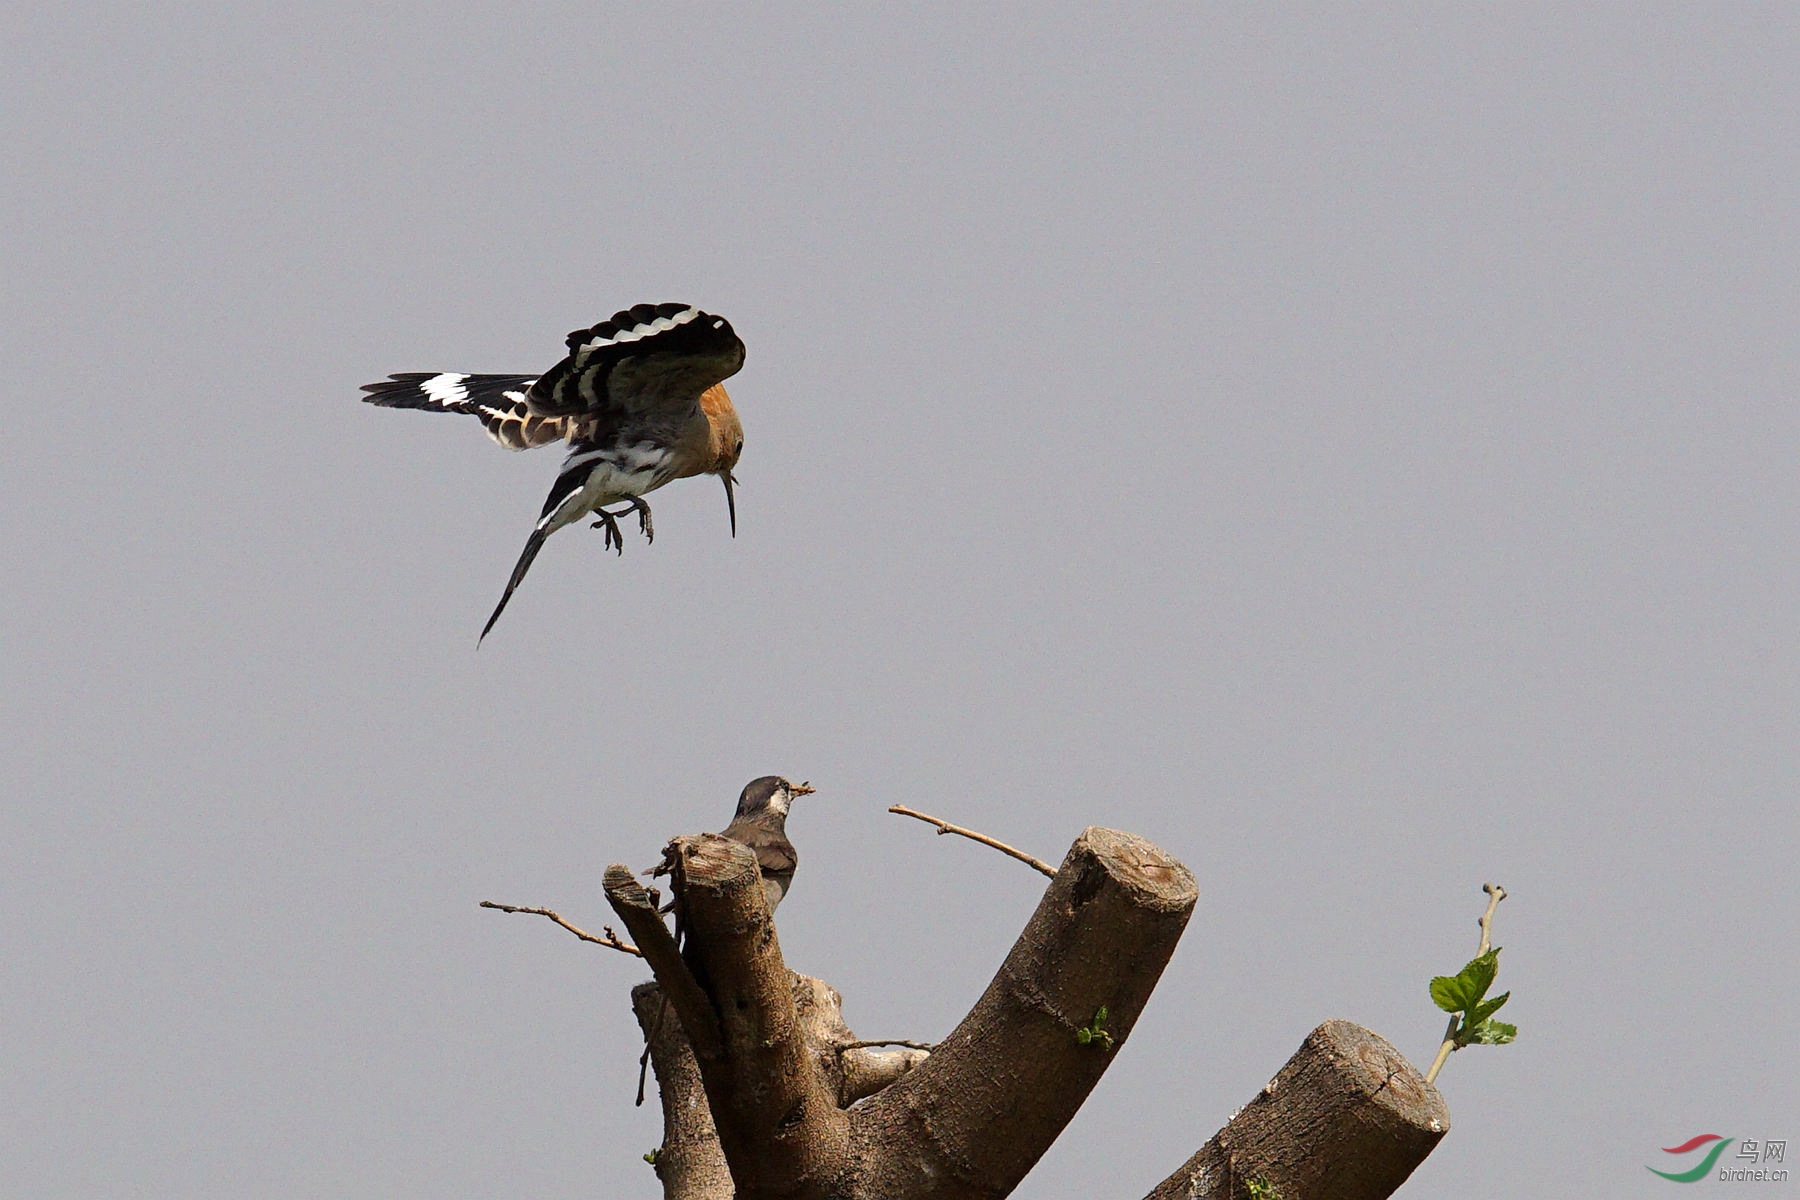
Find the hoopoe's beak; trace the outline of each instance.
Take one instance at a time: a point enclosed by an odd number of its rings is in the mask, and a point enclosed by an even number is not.
[[[733,488],[736,481],[730,471],[723,471],[719,473],[722,480],[727,497],[732,535],[735,539],[736,533],[735,501]]]

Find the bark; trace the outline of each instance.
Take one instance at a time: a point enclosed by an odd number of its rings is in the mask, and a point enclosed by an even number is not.
[[[872,1095],[893,1083],[927,1059],[931,1051],[910,1047],[879,1048],[853,1047],[843,1051],[840,1060],[845,1074],[841,1099],[848,1104]]]
[[[674,1009],[666,1007],[659,984],[640,983],[631,993],[633,1008],[649,1044],[664,1116],[664,1135],[654,1166],[668,1200],[731,1200],[735,1190],[705,1095],[699,1068]],[[791,980],[796,1008],[805,1042],[828,1086],[835,1088],[840,1108],[847,1106],[897,1079],[929,1056],[929,1051],[912,1048],[881,1048],[852,1046],[858,1039],[841,1018],[841,994],[822,980],[793,973]]]
[[[678,908],[687,928],[687,948],[671,961],[668,951],[674,942],[643,890],[622,866],[607,869],[606,896],[634,934],[689,1035],[720,1143],[741,1200],[828,1200],[828,1182],[846,1157],[847,1119],[807,1047],[799,1024],[790,974],[783,963],[754,853],[734,840],[709,834],[672,840],[667,851]]]
[[[733,1200],[734,1186],[706,1101],[698,1065],[679,1019],[665,1000],[663,990],[655,983],[643,983],[631,990],[632,1007],[649,1045],[652,1065],[658,1081],[664,1124],[663,1139],[653,1167],[663,1185],[665,1200]]]
[[[1349,1021],[1331,1020],[1316,1028],[1280,1072],[1185,1164],[1149,1194],[1146,1200],[1241,1200],[1252,1195],[1250,1180],[1258,1180],[1282,1200],[1380,1200],[1394,1193],[1449,1129],[1449,1114],[1441,1096],[1385,1039]]]
[[[698,1056],[717,1056],[720,1052],[720,1028],[709,996],[702,990],[685,963],[673,937],[661,917],[654,897],[638,882],[628,867],[615,863],[607,868],[603,878],[603,890],[608,900],[632,934],[686,1032],[690,1044]]]
[[[721,1056],[709,1064],[702,1058],[702,1074],[722,1144],[742,1198],[787,1197],[825,1199],[825,1182],[844,1155],[848,1121],[808,1050],[794,1000],[792,978],[783,961],[755,853],[734,840],[709,834],[674,840],[674,884],[690,931],[685,955],[717,1011],[723,1042]]]
[[[836,1095],[839,1107],[845,1108],[889,1085],[929,1057],[930,1051],[907,1047],[887,1048],[853,1046],[858,1039],[841,1018],[842,994],[824,981],[795,973],[792,977],[795,1001],[805,1040],[829,1089]]]
[[[865,1102],[852,1115],[852,1161],[838,1194],[865,1200],[986,1200],[1007,1195],[1046,1151],[1125,1044],[1197,901],[1197,886],[1186,868],[1149,842],[1130,834],[1091,826],[1077,839],[1013,949],[986,991],[958,1028],[913,1072]],[[1104,1005],[1112,1049],[1077,1038]]]

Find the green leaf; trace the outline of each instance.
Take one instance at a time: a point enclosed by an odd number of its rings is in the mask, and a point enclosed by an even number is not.
[[[1076,1041],[1083,1046],[1095,1046],[1105,1051],[1110,1051],[1114,1043],[1113,1037],[1102,1026],[1107,1017],[1107,1010],[1105,1006],[1100,1006],[1089,1025],[1076,1030]]]
[[[1455,977],[1440,976],[1432,978],[1429,985],[1431,997],[1439,1008],[1447,1012],[1455,1013],[1464,1010],[1465,1004],[1460,978]]]
[[[1516,1026],[1496,1021],[1485,1021],[1468,1032],[1466,1044],[1475,1044],[1498,1045],[1513,1042],[1517,1035]]]
[[[1459,975],[1474,991],[1472,1002],[1478,1001],[1483,998],[1497,974],[1499,947],[1495,947],[1486,953],[1470,961]]]
[[[1455,977],[1438,976],[1431,979],[1430,992],[1436,1005],[1447,1012],[1464,1012],[1481,1001],[1497,972],[1497,955],[1499,951],[1497,947],[1470,961]]]
[[[1477,1003],[1474,1007],[1470,1009],[1466,1017],[1466,1023],[1471,1026],[1479,1026],[1485,1022],[1502,1006],[1506,1003],[1510,996],[1510,991],[1497,997]]]

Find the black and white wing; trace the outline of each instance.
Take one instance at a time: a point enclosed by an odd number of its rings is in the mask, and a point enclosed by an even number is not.
[[[499,444],[511,450],[528,449],[562,440],[571,434],[570,420],[533,413],[527,401],[527,393],[538,377],[526,375],[492,375],[417,372],[392,375],[387,381],[363,386],[366,401],[379,406],[472,414],[480,420],[490,436]]]
[[[603,424],[621,424],[639,420],[676,420],[695,405],[701,392],[736,373],[744,363],[744,346],[727,320],[681,303],[639,304],[591,327],[573,332],[566,338],[569,355],[529,386],[525,395],[531,412],[550,417],[585,415],[599,418]]]

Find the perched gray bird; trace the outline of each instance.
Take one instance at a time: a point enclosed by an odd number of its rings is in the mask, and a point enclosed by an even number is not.
[[[721,834],[748,847],[756,854],[769,910],[773,913],[784,897],[794,877],[797,865],[797,852],[785,833],[785,821],[793,799],[816,791],[807,783],[794,784],[779,776],[765,776],[752,781],[742,790],[734,819]]]
[[[809,783],[794,784],[782,777],[770,775],[751,781],[741,792],[735,816],[721,835],[748,847],[756,855],[768,909],[773,914],[791,885],[797,866],[797,851],[785,835],[785,820],[793,799],[816,791]],[[678,945],[686,945],[684,913],[678,895],[658,911],[675,913],[675,937]],[[636,1103],[643,1105],[646,1075],[651,1053],[647,1042],[641,1061]],[[661,864],[644,874],[660,877],[671,874],[677,866],[672,846]],[[648,1041],[654,1042],[665,1014],[666,996],[660,1004]]]

